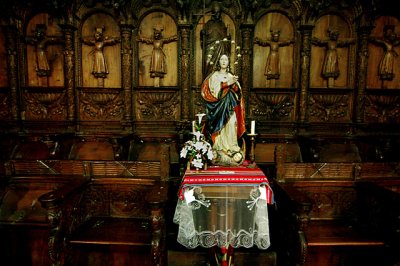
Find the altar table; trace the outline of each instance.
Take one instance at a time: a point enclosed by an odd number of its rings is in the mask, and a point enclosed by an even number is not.
[[[267,178],[261,170],[254,165],[245,165],[237,167],[228,167],[212,166],[205,170],[187,170],[183,178],[179,191],[179,197],[173,221],[179,225],[177,241],[184,246],[191,249],[199,246],[207,248],[217,246],[222,248],[230,245],[234,248],[243,247],[249,248],[255,245],[261,249],[267,249],[270,245],[269,223],[267,205],[273,203],[273,194]]]

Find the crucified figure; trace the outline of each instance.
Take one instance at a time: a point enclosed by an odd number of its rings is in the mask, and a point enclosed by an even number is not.
[[[99,86],[102,87],[104,86],[104,80],[109,73],[108,67],[105,59],[103,51],[104,47],[116,44],[120,41],[120,39],[107,36],[104,36],[104,27],[100,28],[96,28],[95,31],[94,37],[82,38],[82,43],[94,47],[90,53],[93,57],[92,66],[92,73],[94,77],[98,79]]]
[[[292,44],[295,41],[291,40],[280,40],[280,31],[275,31],[271,30],[271,37],[266,40],[263,40],[257,37],[255,37],[254,43],[263,46],[270,46],[270,51],[267,60],[264,74],[267,80],[275,81],[279,79],[281,72],[281,68],[279,56],[279,48],[285,46]]]
[[[160,87],[160,79],[164,78],[167,73],[166,56],[163,50],[163,45],[178,40],[177,34],[168,38],[163,38],[162,32],[164,28],[160,24],[153,27],[153,38],[147,38],[139,36],[137,41],[153,45],[153,49],[151,58],[150,69],[150,77],[154,79],[154,87]]]
[[[26,37],[25,40],[28,44],[35,45],[36,55],[36,65],[35,70],[38,76],[42,77],[46,77],[50,76],[51,72],[50,61],[47,57],[46,50],[47,46],[51,44],[60,44],[64,42],[63,38],[59,37],[46,37],[46,29],[47,29],[45,24],[37,24],[34,32],[34,36],[30,37]]]
[[[353,39],[343,39],[339,40],[338,35],[339,37],[339,31],[332,29],[328,29],[328,39],[323,40],[316,38],[312,38],[312,44],[319,46],[326,46],[326,52],[325,56],[321,76],[328,80],[328,87],[334,87],[334,80],[338,78],[340,74],[339,63],[339,58],[337,48],[349,46],[349,45],[354,43],[356,41]]]
[[[379,74],[381,80],[383,81],[387,80],[388,81],[393,80],[395,75],[393,70],[394,60],[398,55],[394,49],[394,48],[400,44],[400,41],[394,31],[394,25],[384,25],[384,31],[383,38],[370,38],[370,41],[376,45],[383,47],[385,53],[380,61],[378,74]]]

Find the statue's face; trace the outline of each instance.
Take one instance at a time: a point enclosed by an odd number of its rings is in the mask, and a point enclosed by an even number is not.
[[[229,63],[229,59],[228,59],[227,55],[222,55],[220,58],[219,62],[221,67],[221,69],[226,69],[228,67]]]
[[[100,32],[96,32],[95,35],[95,39],[97,40],[101,39],[102,35],[102,33]]]

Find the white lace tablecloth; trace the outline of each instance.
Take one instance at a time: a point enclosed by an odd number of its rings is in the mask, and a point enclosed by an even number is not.
[[[179,225],[177,241],[188,248],[195,248],[199,246],[207,248],[214,246],[223,247],[230,245],[235,248],[242,247],[250,248],[255,245],[261,249],[267,249],[270,245],[269,223],[268,216],[268,204],[273,202],[272,191],[265,176],[259,168],[248,168],[243,166],[234,168],[212,167],[205,171],[187,171],[183,179],[173,221]]]

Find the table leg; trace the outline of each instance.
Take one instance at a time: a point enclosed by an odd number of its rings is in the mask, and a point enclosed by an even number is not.
[[[211,250],[211,256],[212,260],[210,264],[212,266],[234,266],[234,248],[230,245],[229,244],[228,248],[224,247],[220,248],[216,247],[212,247]]]

